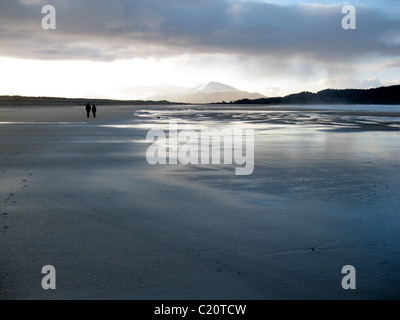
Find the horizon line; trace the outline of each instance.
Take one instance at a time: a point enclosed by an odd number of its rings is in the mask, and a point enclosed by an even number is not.
[[[85,100],[104,101],[127,102],[138,102],[142,101],[147,102],[164,102],[182,104],[190,104],[192,103],[177,102],[173,102],[163,99],[159,100],[147,99],[126,99],[104,98],[94,98],[72,97],[44,96],[35,96],[13,95],[0,95],[0,99],[5,98],[22,98],[45,99],[51,99],[74,100]],[[400,84],[393,84],[395,85],[383,86],[366,88],[360,89],[362,88],[348,88],[342,89],[328,88],[314,92],[310,91],[301,91],[293,93],[288,94],[283,96],[273,96],[261,98],[259,99],[265,99],[284,98],[293,95],[304,93],[308,93],[317,94],[321,92],[329,90],[338,91],[355,90],[360,91],[364,91],[385,88],[389,88],[393,87],[400,86]],[[246,98],[238,100],[238,101],[247,99]],[[257,99],[248,99],[251,100],[259,100]]]

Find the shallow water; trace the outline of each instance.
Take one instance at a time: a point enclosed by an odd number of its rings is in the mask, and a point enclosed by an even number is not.
[[[312,201],[322,201],[330,206],[335,205],[345,206],[350,205],[357,211],[362,211],[366,214],[374,214],[376,207],[384,203],[390,215],[399,213],[398,209],[394,209],[399,202],[400,194],[400,114],[391,112],[400,106],[389,106],[386,112],[382,112],[383,106],[329,106],[330,110],[321,110],[289,107],[276,110],[272,107],[228,107],[224,109],[218,106],[195,106],[180,107],[156,107],[139,109],[134,112],[131,119],[122,124],[106,126],[128,130],[133,129],[143,130],[143,138],[137,142],[152,144],[146,138],[146,132],[153,129],[163,130],[169,137],[170,121],[176,123],[178,132],[189,130],[197,132],[200,139],[200,131],[215,129],[243,129],[253,129],[255,134],[254,155],[254,170],[250,175],[241,177],[235,176],[235,169],[237,165],[224,162],[221,143],[221,164],[214,165],[210,162],[188,165],[178,165],[168,172],[189,179],[211,184],[215,184],[215,176],[221,176],[221,184],[224,188],[258,193],[260,198],[253,199],[254,203],[264,203],[264,199],[270,200],[269,196],[289,197],[294,199]],[[379,112],[352,112],[361,108],[379,110]],[[200,140],[196,140],[199,155],[203,151]],[[178,141],[170,140],[178,145],[187,144],[187,141]],[[243,154],[247,153],[244,147]]]
[[[303,158],[309,159],[312,153],[314,158],[341,159],[367,159],[375,156],[381,159],[390,159],[397,160],[400,154],[400,114],[392,114],[393,109],[400,111],[400,106],[387,106],[383,107],[371,106],[348,106],[328,106],[333,111],[319,110],[255,110],[251,108],[230,108],[226,109],[201,107],[177,108],[144,109],[135,111],[131,122],[117,126],[121,128],[137,128],[146,130],[155,129],[163,130],[168,134],[170,121],[176,122],[178,131],[185,130],[194,130],[198,132],[202,130],[221,129],[254,129],[256,136],[256,153],[260,155],[260,158],[279,147],[286,157],[296,157],[299,161]],[[362,108],[381,111],[377,113],[366,112],[353,113],[348,110],[356,110]],[[381,109],[388,107],[386,114]]]

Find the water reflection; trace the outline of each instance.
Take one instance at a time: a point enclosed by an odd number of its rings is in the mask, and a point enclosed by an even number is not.
[[[255,108],[232,108],[222,109],[216,106],[204,107],[193,107],[146,108],[136,110],[130,122],[116,125],[104,125],[108,127],[127,129],[132,128],[146,130],[156,129],[163,130],[167,133],[170,122],[177,122],[177,130],[194,130],[198,131],[216,129],[254,129],[256,135],[255,146],[256,153],[262,160],[266,157],[277,159],[288,158],[299,161],[307,161],[311,158],[316,159],[320,158],[342,159],[351,158],[356,159],[369,158],[373,155],[383,158],[393,158],[399,156],[400,116],[389,112],[384,113],[381,108],[379,112],[352,112],[359,106],[346,106],[348,110],[342,111],[340,106],[335,110],[296,109],[292,108],[275,110]],[[371,110],[377,106],[369,106]]]
[[[182,176],[213,185],[218,181],[224,188],[233,190],[240,196],[247,197],[249,192],[254,195],[254,203],[264,203],[274,197],[278,199],[290,199],[344,203],[364,209],[365,204],[372,207],[382,202],[386,204],[400,198],[398,193],[399,187],[400,150],[400,114],[387,112],[359,112],[335,110],[304,110],[284,109],[274,110],[259,108],[230,108],[226,110],[219,107],[202,106],[186,108],[178,107],[137,109],[130,120],[114,125],[106,126],[128,131],[132,129],[139,142],[146,143],[146,133],[153,128],[165,131],[168,137],[169,122],[176,121],[178,130],[245,129],[253,129],[255,134],[254,158],[254,172],[249,176],[237,178],[234,173],[234,167],[223,165],[183,165],[170,167],[162,173]],[[158,166],[153,170],[162,170],[166,167]],[[216,180],[216,175],[222,178]]]

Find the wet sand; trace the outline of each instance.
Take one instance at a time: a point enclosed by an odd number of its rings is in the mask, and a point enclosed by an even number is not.
[[[0,299],[396,299],[400,298],[400,188],[399,113],[390,113],[307,110],[299,108],[281,108],[230,106],[227,110],[220,106],[152,106],[114,107],[98,106],[98,118],[86,118],[84,107],[0,107]],[[165,126],[171,118],[188,127],[223,125],[249,127],[256,129],[255,162],[254,174],[247,176],[234,176],[234,167],[227,165],[148,165],[145,155],[148,145],[144,141],[149,128]],[[357,272],[357,290],[344,290],[341,285],[343,265],[353,265]],[[57,289],[45,291],[41,286],[43,265],[53,265],[56,269]]]

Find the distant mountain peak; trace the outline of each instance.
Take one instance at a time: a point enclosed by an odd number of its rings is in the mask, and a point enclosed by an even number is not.
[[[200,92],[205,93],[225,92],[232,92],[239,91],[239,90],[231,86],[219,82],[215,82],[213,81],[203,85],[192,89],[192,91],[200,93]]]
[[[208,83],[191,89],[181,90],[180,91],[167,94],[159,95],[152,96],[151,99],[164,100],[176,102],[193,103],[208,103],[221,102],[225,101],[227,102],[234,101],[247,98],[247,99],[251,99],[264,98],[264,96],[258,93],[251,93],[237,89],[233,87],[219,82],[212,81]]]

